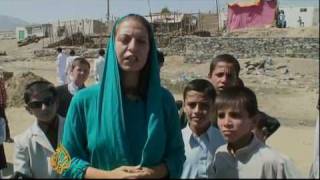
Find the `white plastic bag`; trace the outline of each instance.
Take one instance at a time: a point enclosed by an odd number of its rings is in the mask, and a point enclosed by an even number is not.
[[[3,144],[6,138],[6,128],[5,121],[3,117],[0,117],[0,144]]]

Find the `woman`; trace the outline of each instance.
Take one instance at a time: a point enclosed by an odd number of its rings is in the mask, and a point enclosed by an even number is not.
[[[73,97],[67,116],[62,144],[52,158],[52,164],[57,171],[68,177],[87,178],[158,178],[167,176],[179,178],[185,158],[183,143],[178,119],[178,115],[174,100],[171,94],[160,86],[159,70],[155,43],[150,25],[142,16],[130,14],[117,21],[112,32],[107,50],[106,63],[101,84],[80,91]]]

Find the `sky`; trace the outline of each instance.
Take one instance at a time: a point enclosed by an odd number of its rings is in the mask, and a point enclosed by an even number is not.
[[[107,0],[0,0],[0,15],[5,15],[19,18],[30,23],[46,23],[60,20],[83,19],[87,18],[90,19],[101,19],[106,17],[107,5]],[[160,12],[162,8],[167,7],[172,11],[176,11],[188,13],[205,12],[216,12],[216,0],[110,0],[110,15],[119,17],[131,13],[135,13],[145,15],[149,13],[149,9],[148,2],[150,2],[150,10],[153,12]],[[319,7],[319,0],[279,0],[280,6],[290,6],[294,5],[311,6]],[[236,0],[217,0],[219,5],[220,9],[226,9],[226,2],[233,2]]]

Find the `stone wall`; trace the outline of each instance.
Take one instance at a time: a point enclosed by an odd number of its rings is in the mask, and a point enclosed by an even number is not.
[[[214,56],[225,53],[233,54],[236,58],[248,58],[263,57],[267,56],[272,57],[287,57],[306,58],[319,59],[319,38],[237,38],[215,37],[199,37],[189,36],[187,37],[182,37],[172,38],[164,50],[167,55],[176,55],[185,56],[185,61],[191,63],[201,63],[206,61],[210,61]]]

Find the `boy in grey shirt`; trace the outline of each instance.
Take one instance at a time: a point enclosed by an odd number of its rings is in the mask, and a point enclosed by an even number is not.
[[[216,151],[211,173],[209,174],[209,178],[290,178],[298,178],[300,176],[293,164],[287,157],[277,152],[262,142],[254,135],[252,131],[255,127],[255,122],[258,111],[257,99],[253,91],[245,87],[232,87],[226,89],[219,94],[216,100],[215,105],[217,112],[217,123],[227,143],[227,144],[219,147]]]

